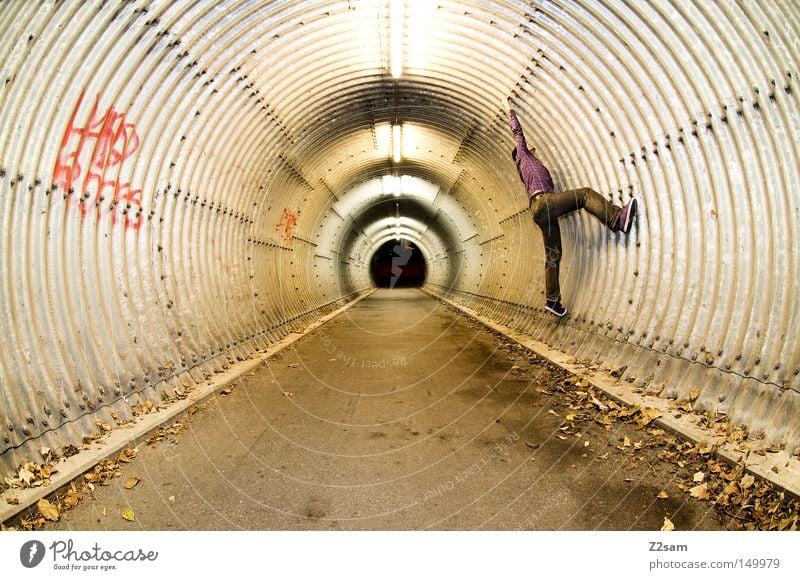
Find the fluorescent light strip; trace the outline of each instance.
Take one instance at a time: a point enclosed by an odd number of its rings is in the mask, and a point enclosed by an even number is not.
[[[402,75],[403,69],[403,49],[404,15],[403,10],[404,0],[389,0],[390,4],[390,70],[392,77],[398,78]]]
[[[402,143],[402,131],[400,123],[392,126],[392,137],[393,155],[393,159],[394,163],[398,163],[401,161]]]

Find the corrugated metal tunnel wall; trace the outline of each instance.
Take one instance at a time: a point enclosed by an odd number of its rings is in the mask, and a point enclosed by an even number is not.
[[[389,0],[63,1],[8,0],[0,4],[0,332],[1,444],[3,469],[12,469],[42,445],[74,444],[113,412],[124,421],[137,401],[184,388],[256,352],[369,288],[370,254],[386,241],[400,236],[416,243],[428,261],[428,290],[443,293],[569,354],[628,369],[625,376],[668,397],[685,397],[698,387],[700,408],[721,410],[773,441],[800,446],[800,318],[798,312],[800,184],[799,9],[795,1],[441,1],[405,0],[401,25],[403,75],[391,76]],[[562,324],[543,312],[542,244],[509,153],[513,142],[500,104],[511,93],[530,141],[553,172],[557,188],[591,186],[618,203],[638,196],[641,211],[632,236],[609,233],[583,213],[563,219],[562,290],[571,315]]]

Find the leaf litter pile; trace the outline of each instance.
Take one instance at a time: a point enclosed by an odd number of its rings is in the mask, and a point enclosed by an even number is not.
[[[556,437],[563,440],[584,436],[590,423],[608,432],[622,425],[641,433],[641,438],[634,442],[626,435],[614,446],[621,452],[644,459],[644,451],[653,452],[660,461],[672,466],[678,479],[675,485],[681,493],[695,501],[709,503],[732,523],[728,527],[735,530],[800,531],[800,499],[784,492],[769,481],[754,476],[746,471],[743,464],[732,464],[716,455],[717,445],[704,441],[694,442],[657,426],[657,420],[663,412],[654,408],[627,405],[617,401],[591,386],[588,379],[580,374],[574,375],[546,361],[550,370],[563,377],[561,381],[536,388],[538,392],[549,397],[549,406],[563,408],[561,415],[550,409],[550,413],[563,419]],[[732,444],[747,457],[751,452],[760,455],[781,451],[784,446],[759,444],[760,434],[750,438],[746,427],[731,425],[724,414],[714,415],[699,412],[692,406],[699,393],[695,389],[687,401],[673,401],[675,414],[695,414],[699,419],[699,424],[712,434],[714,441]],[[521,345],[510,341],[501,334],[495,333],[512,360],[541,365],[542,359]],[[570,363],[586,369],[589,374],[601,370],[599,365],[571,360]],[[606,368],[605,372],[618,379],[626,369]],[[527,363],[512,366],[512,373],[525,373]],[[654,499],[663,500],[671,497],[666,490],[661,490]],[[662,531],[674,529],[672,522],[666,517]],[[602,460],[608,457],[607,453],[598,457]]]
[[[50,497],[41,499],[33,506],[15,518],[12,525],[0,524],[1,531],[35,530],[44,528],[48,522],[57,522],[84,499],[91,498],[97,486],[106,486],[125,475],[125,468],[137,458],[138,448],[127,447],[121,450],[115,457],[103,459],[92,468]],[[58,472],[59,459],[70,457],[89,448],[91,443],[102,442],[102,437],[113,429],[99,418],[96,422],[98,431],[85,438],[80,449],[72,445],[63,446],[60,454],[46,448],[41,448],[42,462],[28,461],[19,467],[17,477],[4,477],[3,489],[25,489],[51,486],[50,477]],[[167,426],[156,429],[146,441],[147,446],[163,441],[176,442],[175,437],[187,426],[191,416],[209,406],[207,402],[189,407],[186,417]],[[136,415],[149,413],[158,408],[150,400],[134,407]],[[122,486],[127,490],[133,490],[142,481],[140,477],[133,475],[126,478]],[[136,522],[136,514],[127,506],[120,511],[119,516],[128,521]],[[18,506],[19,499],[9,497],[5,501]],[[119,422],[118,427],[128,423]]]

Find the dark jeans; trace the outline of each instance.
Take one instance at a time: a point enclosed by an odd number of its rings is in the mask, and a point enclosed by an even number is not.
[[[584,209],[603,223],[612,231],[617,231],[617,222],[621,208],[610,203],[597,192],[589,188],[583,188],[555,193],[547,193],[540,195],[532,202],[531,209],[534,220],[541,230],[543,237],[546,261],[545,266],[546,296],[548,301],[560,301],[559,269],[562,253],[562,247],[561,236],[558,218],[573,211]]]

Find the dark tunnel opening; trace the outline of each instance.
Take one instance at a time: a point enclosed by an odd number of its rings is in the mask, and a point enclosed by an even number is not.
[[[380,288],[402,288],[421,287],[425,282],[427,270],[425,259],[418,247],[407,240],[401,239],[386,241],[374,254],[370,264],[370,273],[374,285]]]

